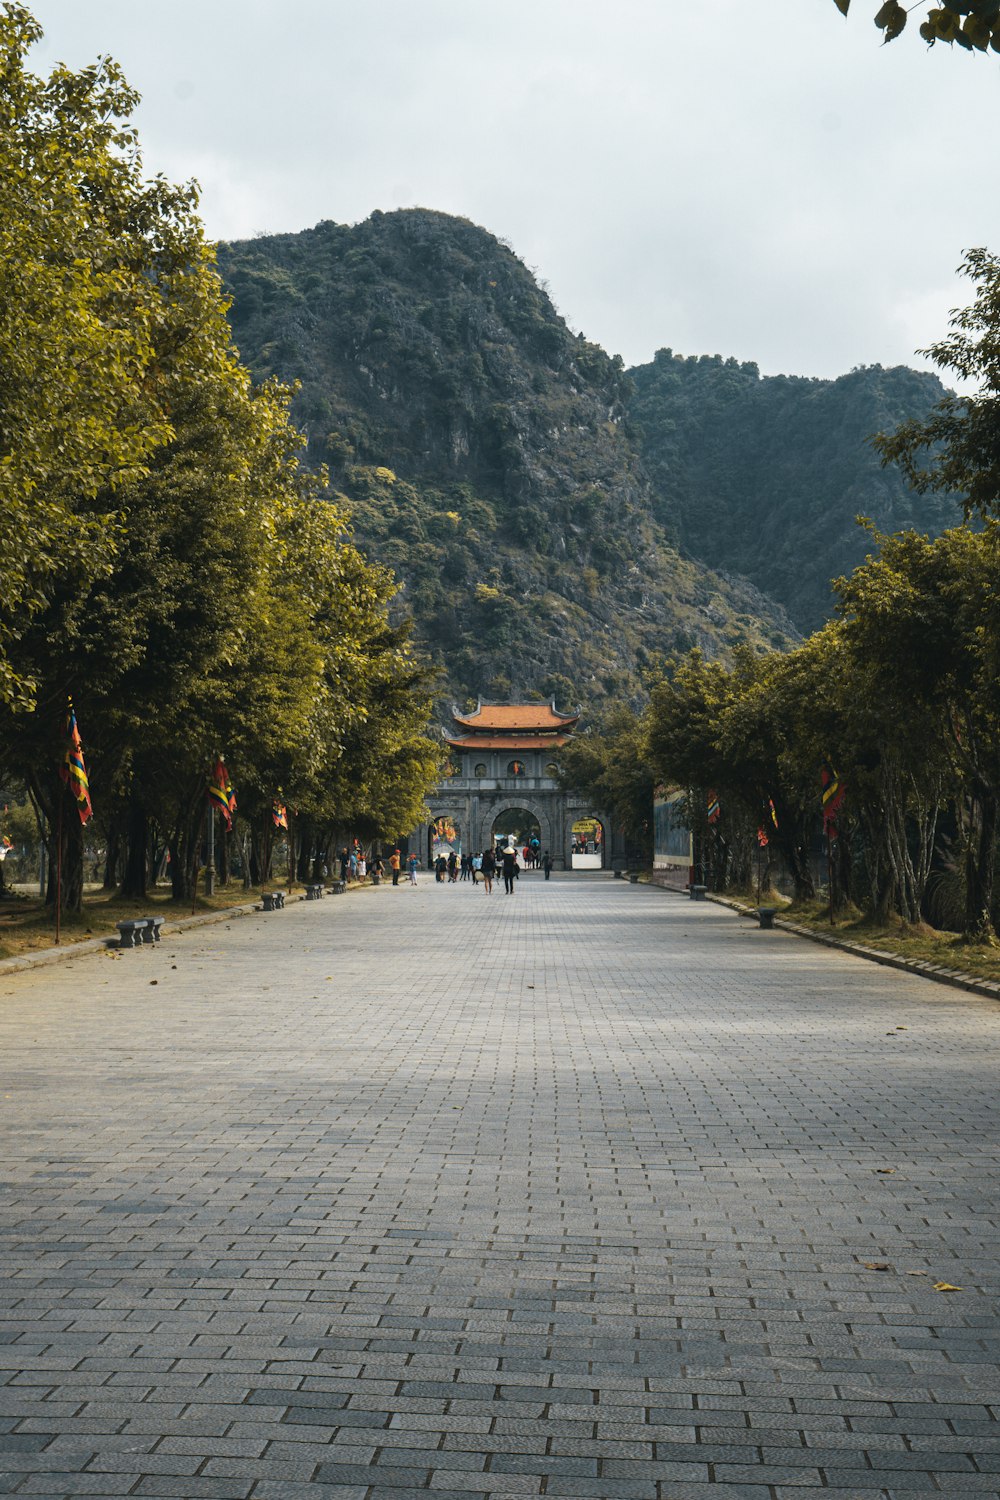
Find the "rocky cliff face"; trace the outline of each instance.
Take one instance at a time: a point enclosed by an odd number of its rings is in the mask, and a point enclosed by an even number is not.
[[[958,497],[915,494],[896,468],[883,469],[870,440],[874,432],[892,430],[909,417],[923,417],[946,392],[935,375],[906,368],[864,367],[833,380],[761,376],[756,365],[718,357],[682,357],[665,348],[650,363],[629,372],[635,384],[628,408],[655,494],[655,513],[684,551],[716,569],[736,570],[786,607],[800,630],[812,631],[830,616],[835,603],[829,580],[853,570],[871,549],[871,537],[855,523],[861,514],[886,533],[910,527],[935,534],[962,519]]]
[[[451,692],[495,698],[532,691],[595,707],[604,694],[636,695],[642,672],[662,653],[697,643],[716,653],[742,639],[779,646],[795,635],[782,611],[756,590],[681,558],[669,542],[628,416],[632,385],[620,361],[570,332],[547,295],[507,245],[465,220],[423,210],[374,215],[359,226],[321,224],[312,230],[219,247],[219,266],[233,297],[232,318],[237,344],[256,374],[300,383],[294,414],[308,436],[310,460],[328,464],[335,488],[347,497],[360,543],[402,577],[420,637],[444,667]]]

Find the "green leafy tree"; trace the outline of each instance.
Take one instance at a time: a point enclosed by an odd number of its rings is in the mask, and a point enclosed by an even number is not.
[[[65,582],[89,581],[108,571],[122,535],[114,506],[91,504],[100,493],[116,493],[145,470],[152,452],[170,433],[169,392],[150,379],[159,331],[168,312],[161,277],[197,257],[200,232],[193,217],[194,189],[143,180],[135,136],[127,120],[137,100],[114,63],[105,60],[76,74],[61,66],[43,81],[28,72],[25,57],[41,31],[24,6],[7,3],[0,14],[0,167],[5,185],[0,229],[0,479],[0,701],[30,706],[37,686],[11,655],[26,626]]]
[[[109,125],[134,102],[113,65],[40,83],[24,73],[24,51],[39,33],[23,12],[8,6],[0,23],[12,99],[0,102],[19,126],[24,182],[35,188],[49,169],[79,213],[62,227],[81,237],[79,261],[61,264],[39,222],[6,240],[11,281],[40,279],[33,298],[0,306],[0,389],[11,397],[0,418],[11,451],[0,465],[13,558],[0,605],[0,643],[9,691],[0,692],[0,767],[23,779],[59,846],[63,905],[78,910],[82,896],[83,837],[76,809],[59,776],[67,696],[76,702],[101,826],[128,894],[142,896],[150,870],[151,832],[168,848],[175,897],[192,895],[200,857],[209,769],[221,752],[260,827],[278,787],[303,798],[318,796],[360,725],[368,734],[369,758],[351,762],[367,814],[415,820],[435,766],[420,728],[427,704],[401,630],[390,630],[385,614],[395,586],[386,570],[368,565],[349,541],[343,512],[299,461],[303,440],[288,420],[289,391],[271,382],[254,388],[232,345],[226,303],[189,191],[142,183],[132,134]],[[53,264],[68,286],[80,277],[87,351],[60,345],[35,412],[26,359],[23,389],[4,375],[4,349],[15,375],[18,329],[28,356],[58,335],[59,306],[40,314]],[[74,405],[74,386],[87,383],[92,354],[97,386]],[[102,398],[102,426],[85,402]],[[59,374],[71,385],[60,407]]]
[[[570,740],[559,753],[559,782],[565,788],[588,796],[595,811],[605,811],[623,832],[627,843],[645,861],[652,856],[652,806],[656,778],[646,740],[646,730],[642,716],[625,705],[619,705],[608,712],[594,727]]]
[[[879,554],[838,586],[844,605],[846,639],[870,675],[870,692],[895,743],[901,772],[904,754],[912,755],[909,770],[925,784],[925,793],[940,794],[942,773],[947,768],[956,791],[964,835],[966,905],[963,932],[972,940],[993,940],[994,868],[1000,804],[1000,596],[995,585],[1000,572],[1000,523],[990,520],[982,532],[956,527],[933,541],[912,531],[880,539]]]
[[[955,44],[967,51],[1000,51],[1000,0],[942,0],[941,4],[927,7],[911,6],[907,8],[898,0],[884,0],[874,12],[874,23],[883,33],[885,42],[894,40],[901,35],[907,24],[910,10],[920,9],[925,17],[918,27],[920,35],[930,46],[939,41]],[[833,0],[842,15],[848,16],[852,0]]]
[[[918,492],[954,490],[962,496],[966,517],[1000,515],[1000,258],[983,248],[968,251],[960,271],[976,285],[973,304],[952,314],[950,335],[922,352],[966,381],[977,382],[977,394],[948,396],[938,402],[927,419],[904,422],[889,434],[880,434],[875,442],[885,464],[898,463]]]

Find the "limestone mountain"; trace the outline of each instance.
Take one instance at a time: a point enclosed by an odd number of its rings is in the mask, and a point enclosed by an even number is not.
[[[495,698],[532,691],[595,708],[603,694],[635,696],[643,670],[665,652],[698,644],[716,653],[741,640],[780,647],[796,634],[782,610],[747,583],[709,570],[672,546],[628,419],[632,385],[620,360],[571,332],[542,287],[507,245],[468,221],[423,209],[373,215],[357,226],[322,223],[311,230],[219,246],[219,266],[233,299],[231,317],[238,346],[257,377],[298,382],[294,414],[307,436],[310,461],[329,465],[334,487],[348,499],[358,542],[399,574],[421,639],[444,666],[452,692]]]
[[[876,431],[890,431],[906,418],[923,416],[946,392],[936,376],[906,368],[861,367],[833,381],[785,376],[761,377],[757,365],[719,357],[682,357],[662,348],[652,362],[629,371],[635,386],[628,410],[656,496],[655,514],[684,552],[711,566],[737,571],[785,607],[802,632],[814,630],[830,615],[834,602],[829,579],[850,572],[872,548],[869,535],[855,524],[861,514],[886,533],[911,527],[934,534],[961,521],[958,497],[914,494],[895,467],[883,469],[869,439]]]

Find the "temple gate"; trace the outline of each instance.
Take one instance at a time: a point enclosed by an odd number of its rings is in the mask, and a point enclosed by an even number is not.
[[[422,862],[427,863],[435,827],[443,817],[461,832],[462,853],[478,853],[490,845],[494,822],[505,811],[524,809],[538,823],[541,851],[549,850],[556,869],[572,869],[573,825],[587,818],[599,819],[604,831],[603,860],[608,865],[624,866],[624,849],[619,850],[609,817],[576,794],[562,791],[557,780],[559,753],[579,724],[579,714],[560,714],[553,701],[548,704],[479,704],[473,713],[463,714],[452,708],[453,729],[444,735],[450,751],[449,774],[428,801],[432,819],[415,831],[411,845],[419,850]]]

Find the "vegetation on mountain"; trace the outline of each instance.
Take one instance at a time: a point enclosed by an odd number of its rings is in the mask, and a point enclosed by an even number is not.
[[[402,577],[419,636],[433,651],[454,694],[499,698],[531,691],[568,701],[639,696],[642,674],[662,652],[698,644],[722,652],[743,640],[770,647],[795,638],[787,619],[755,590],[684,560],[667,544],[627,421],[631,384],[619,360],[571,332],[533,276],[506,245],[468,221],[420,209],[374,215],[356,227],[324,223],[309,231],[220,246],[219,265],[233,297],[231,316],[239,348],[259,377],[298,383],[292,413],[306,434],[311,462],[327,464],[350,513],[358,542]]]
[[[628,408],[655,492],[657,518],[670,530],[684,552],[711,567],[742,574],[784,606],[801,631],[816,629],[831,615],[835,602],[830,579],[850,572],[865,556],[871,541],[856,519],[864,515],[886,533],[913,527],[934,535],[962,517],[953,479],[932,492],[895,466],[884,467],[872,436],[914,419],[918,424],[946,394],[938,376],[905,368],[865,367],[832,381],[784,376],[762,377],[756,364],[718,357],[684,357],[662,348],[650,363],[630,370],[636,388]]]

